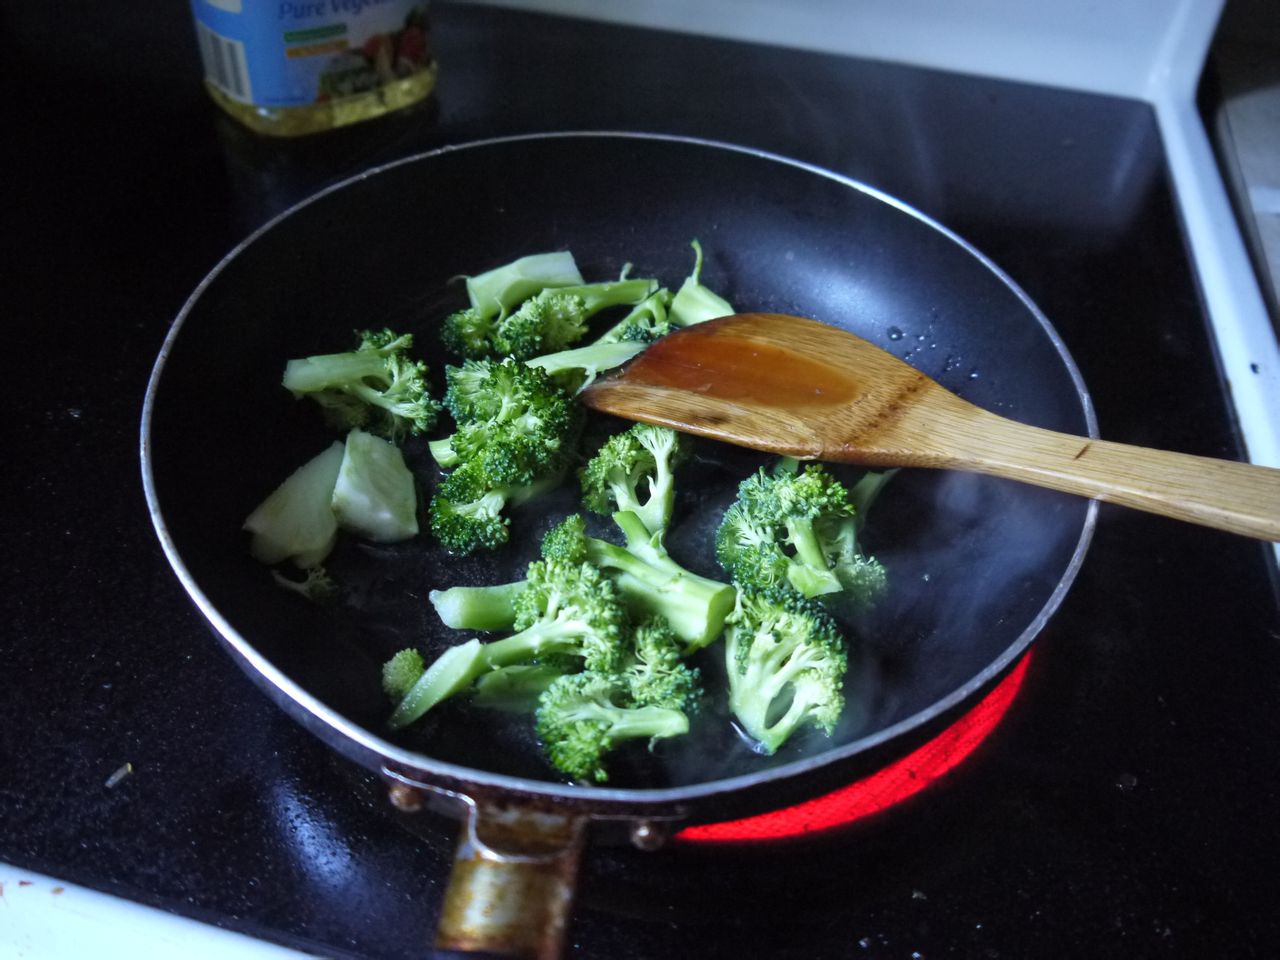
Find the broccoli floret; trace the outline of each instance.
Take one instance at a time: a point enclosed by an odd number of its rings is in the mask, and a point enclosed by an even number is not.
[[[439,486],[429,505],[430,526],[433,534],[454,553],[468,554],[480,549],[494,549],[506,543],[509,537],[508,519],[503,511],[508,506],[517,506],[557,487],[562,474],[554,473],[522,483],[506,483],[496,478],[503,475],[512,475],[514,471],[499,468],[491,470],[481,460],[473,460],[458,467]],[[494,451],[494,462],[500,451]]]
[[[636,739],[654,740],[686,734],[689,728],[688,715],[680,709],[644,703],[634,698],[626,678],[622,675],[590,670],[556,679],[540,698],[536,716],[536,730],[549,760],[560,771],[578,780],[606,781],[609,775],[603,764],[605,755],[621,742]]]
[[[358,429],[352,429],[346,439],[343,458],[332,496],[332,508],[340,526],[375,542],[390,543],[410,539],[418,534],[417,508],[418,502],[414,479],[399,448],[388,441]]]
[[[480,359],[493,355],[496,350],[493,342],[499,321],[522,302],[548,289],[583,285],[584,281],[571,254],[566,251],[524,257],[474,277],[467,278],[467,289],[470,303],[468,307],[448,315],[442,323],[441,338],[445,348],[465,358]]]
[[[499,355],[525,360],[544,354],[565,350],[585,336],[588,322],[593,316],[610,307],[622,305],[635,305],[650,296],[656,288],[656,282],[649,279],[622,280],[545,290],[525,302],[514,312],[498,320],[491,336],[492,347]]]
[[[526,361],[531,366],[539,366],[570,391],[579,393],[592,383],[600,373],[621,365],[639,354],[645,347],[671,330],[671,325],[667,320],[667,309],[672,295],[664,287],[656,291],[638,304],[618,323],[588,345],[540,355]]]
[[[582,409],[543,372],[511,360],[495,361],[467,361],[460,367],[448,367],[446,401],[457,422],[457,430],[449,437],[429,443],[430,452],[443,467],[458,466],[440,485],[430,507],[432,532],[452,550],[465,554],[480,548],[491,549],[506,542],[508,534],[504,508],[530,499],[559,484],[582,423]]]
[[[480,359],[488,356],[493,352],[491,340],[497,320],[496,315],[489,315],[472,306],[454,312],[446,316],[442,322],[440,334],[442,344],[448,351],[467,359]]]
[[[702,284],[700,278],[703,262],[703,253],[700,243],[695,239],[690,243],[695,252],[695,263],[692,271],[677,291],[670,304],[669,321],[674,326],[685,327],[720,317],[731,315],[736,311],[729,302]]]
[[[619,511],[612,516],[625,538],[624,546],[586,535],[584,518],[578,514],[569,516],[545,536],[542,545],[542,556],[564,562],[590,562],[608,573],[627,604],[641,618],[662,616],[689,653],[709,644],[720,634],[726,617],[733,609],[735,594],[733,586],[697,575],[677,563],[663,546],[661,533],[651,534],[636,514],[629,511]]]
[[[630,312],[594,341],[594,345],[627,342],[632,343],[649,344],[670,332],[673,327],[668,315],[672,299],[670,291],[665,288],[660,288],[638,303]]]
[[[275,582],[284,589],[291,591],[314,603],[327,604],[337,599],[341,593],[341,588],[322,566],[314,566],[303,570],[304,576],[301,581],[285,576],[275,569],[270,571]]]
[[[744,730],[768,754],[773,754],[799,727],[810,726],[830,736],[843,708],[842,684],[847,667],[847,651],[836,624],[815,601],[804,599],[791,592],[776,589],[762,591],[740,590],[738,604],[726,625],[725,654],[729,686],[729,706]]]
[[[394,701],[399,702],[420,679],[425,669],[424,659],[417,649],[407,648],[399,651],[390,659],[383,664],[382,673],[382,685],[385,693]]]
[[[844,486],[819,464],[810,464],[798,472],[794,461],[784,461],[771,473],[762,469],[741,483],[737,500],[726,510],[716,537],[716,557],[738,584],[759,589],[786,585],[808,598],[848,590],[868,599],[883,587],[885,573],[879,563],[862,555],[857,546],[855,509]]]
[[[503,584],[483,586],[457,586],[442,590],[432,590],[429,594],[429,599],[444,625],[456,629],[493,631],[510,629],[515,623],[515,601],[528,583],[524,580]]]
[[[413,342],[412,335],[398,335],[389,330],[358,332],[359,344],[354,351],[291,360],[287,363],[282,384],[296,396],[309,396],[322,406],[329,421],[339,429],[364,428],[397,442],[406,435],[423,433],[435,424],[440,406],[430,395],[426,364],[408,357]]]
[[[528,471],[537,476],[559,467],[559,459],[575,437],[583,416],[580,407],[544,372],[509,359],[502,361],[466,361],[459,367],[447,367],[445,403],[457,422],[454,434],[428,443],[429,449],[436,461],[446,468],[499,451],[489,468],[491,472],[501,467]],[[513,482],[515,478],[504,475],[503,482]]]
[[[610,437],[579,474],[583,492],[583,502],[592,512],[607,515],[617,510],[634,512],[651,534],[665,533],[670,521],[675,495],[673,469],[688,456],[688,439],[671,428],[642,423],[638,423]]]
[[[690,667],[682,657],[682,648],[679,640],[667,622],[660,617],[652,617],[636,628],[633,635],[631,659],[624,671],[632,698],[637,702],[681,710],[688,714],[695,712],[702,694],[699,669]]]
[[[466,689],[483,674],[504,667],[567,655],[580,658],[585,669],[612,673],[621,668],[625,652],[627,613],[611,581],[592,564],[545,560],[529,564],[527,584],[516,600],[515,634],[483,645],[475,639],[451,648],[431,664],[398,705],[388,723],[397,729],[413,722],[442,701]]]
[[[335,545],[338,527],[331,503],[344,455],[344,444],[334,442],[324,451],[297,469],[246,518],[242,527],[251,533],[250,552],[255,559],[268,565],[291,559],[301,569],[317,566],[323,562]]]

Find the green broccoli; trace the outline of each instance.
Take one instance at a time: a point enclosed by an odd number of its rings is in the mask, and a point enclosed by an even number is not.
[[[786,585],[808,598],[847,590],[863,599],[871,599],[884,588],[885,576],[882,565],[861,553],[857,545],[855,509],[844,486],[819,464],[810,464],[798,472],[795,461],[783,460],[773,472],[759,471],[740,483],[738,498],[726,511],[716,537],[716,555],[721,564],[740,585],[760,589]]]
[[[602,758],[620,742],[640,738],[653,740],[686,734],[689,728],[689,717],[681,710],[649,705],[632,705],[625,680],[617,675],[588,671],[562,677],[552,683],[541,697],[536,714],[536,730],[549,760],[560,771],[578,780],[607,781],[608,774]]]
[[[410,334],[398,335],[389,330],[358,332],[359,344],[355,350],[343,353],[313,356],[287,361],[282,384],[297,397],[308,396],[320,404],[331,424],[345,431],[359,426],[397,442],[408,434],[418,434],[430,429],[436,421],[441,406],[430,396],[426,365],[407,356],[414,340]]]
[[[585,506],[595,513],[608,515],[617,510],[634,512],[651,534],[665,533],[670,521],[675,497],[673,469],[689,455],[688,438],[670,428],[637,422],[626,430],[612,435],[579,473]]]
[[[388,441],[357,428],[349,432],[344,445],[344,454],[332,496],[331,505],[339,526],[375,542],[389,543],[403,541],[416,536],[419,530],[417,518],[418,499],[413,475],[407,466],[400,448]]]
[[[587,535],[583,518],[578,514],[570,515],[544,537],[541,551],[545,558],[574,563],[590,562],[609,574],[626,603],[643,618],[657,615],[665,619],[688,652],[703,648],[719,636],[726,617],[734,607],[735,591],[731,585],[705,578],[686,569],[673,559],[662,544],[661,534],[651,534],[636,514],[629,511],[619,511],[612,516],[624,536],[625,543],[621,546]]]
[[[688,713],[694,712],[702,695],[699,669],[689,666],[683,658],[682,644],[668,622],[661,617],[654,616],[641,623],[633,632],[631,654],[624,671],[632,698],[638,702],[678,709]]]
[[[457,423],[456,433],[428,444],[432,456],[444,467],[458,466],[440,485],[430,504],[431,531],[454,552],[468,553],[481,548],[491,549],[508,541],[508,521],[503,512],[506,505],[518,505],[556,486],[561,480],[581,426],[584,411],[542,372],[511,360],[498,361],[469,361],[447,370],[448,386],[445,401]]]
[[[576,659],[571,657],[559,658],[551,657],[549,661],[529,664],[516,664],[491,671],[480,676],[474,683],[471,700],[474,705],[489,709],[532,715],[535,711],[540,697],[553,682],[561,677],[581,670],[581,663],[566,664],[560,661]]]
[[[582,285],[584,281],[571,253],[563,251],[526,256],[473,277],[468,277],[466,283],[470,306],[446,317],[441,330],[442,340],[447,349],[465,358],[482,358],[493,353],[491,341],[497,320],[525,300],[549,288]]]
[[[486,459],[469,461],[451,472],[439,486],[429,505],[430,528],[437,539],[454,553],[468,554],[480,549],[495,549],[509,540],[509,522],[504,510],[509,506],[518,506],[553,490],[562,481],[562,473],[556,472],[524,482],[512,467],[514,459],[501,459],[502,449],[494,449]]]
[[[638,304],[648,298],[658,286],[652,279],[625,279],[585,285],[545,290],[525,302],[514,312],[498,320],[490,339],[493,352],[501,356],[527,360],[543,354],[565,350],[586,335],[588,320],[609,307]]]
[[[274,580],[280,587],[295,593],[312,602],[319,604],[329,604],[341,596],[341,588],[322,566],[312,566],[303,570],[303,579],[299,580],[287,577],[274,569],[270,571]]]
[[[503,459],[516,458],[524,468],[541,475],[552,462],[558,467],[560,458],[576,435],[582,419],[581,407],[544,372],[509,359],[501,361],[467,360],[460,366],[446,368],[445,405],[455,417],[455,433],[429,442],[429,450],[438,463],[445,469],[484,456],[491,450],[501,447]]]
[[[504,667],[565,655],[580,658],[585,669],[609,673],[618,671],[624,662],[627,613],[611,581],[592,564],[547,560],[530,563],[526,586],[516,599],[516,634],[483,644],[477,638],[449,649],[432,663],[399,702],[388,723],[396,730],[417,720],[437,704],[471,686],[483,674]]]
[[[690,243],[695,252],[695,263],[692,271],[677,291],[670,304],[669,321],[672,326],[685,327],[732,314],[736,311],[729,302],[701,283],[701,273],[703,262],[703,253],[700,243],[695,239]]]
[[[648,621],[636,629],[633,640],[634,649],[627,665],[620,672],[610,673],[592,669],[553,680],[541,696],[535,717],[536,729],[550,762],[560,771],[579,780],[607,781],[604,756],[621,742],[634,739],[654,740],[687,734],[690,714],[696,709],[701,692],[698,672],[681,661],[679,644],[668,625],[659,618]]]
[[[383,664],[382,673],[382,686],[387,695],[395,701],[402,700],[423,675],[425,668],[424,660],[420,652],[412,648],[407,648],[399,651],[390,659]]]
[[[492,631],[510,629],[515,623],[515,601],[528,583],[524,580],[509,583],[481,586],[456,586],[442,590],[432,590],[429,594],[429,600],[443,623],[452,629]]]
[[[844,704],[842,685],[847,666],[847,651],[836,624],[815,601],[805,599],[790,591],[777,590],[739,590],[737,606],[725,625],[725,652],[730,708],[746,733],[768,754],[774,754],[800,726],[809,726],[831,736]]]
[[[253,558],[270,565],[291,559],[299,568],[306,569],[321,564],[336,544],[338,525],[332,507],[332,497],[344,456],[344,445],[335,441],[324,451],[297,469],[245,518],[243,528],[251,533],[250,550]]]

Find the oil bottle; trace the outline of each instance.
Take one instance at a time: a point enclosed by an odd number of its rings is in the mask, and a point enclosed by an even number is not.
[[[424,100],[434,88],[438,68],[432,52],[427,6],[420,0],[191,0],[207,91],[218,105],[243,124],[262,134],[287,137],[314,133],[381,116]]]

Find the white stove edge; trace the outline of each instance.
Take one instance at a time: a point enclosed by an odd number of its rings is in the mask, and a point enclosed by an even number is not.
[[[303,960],[314,955],[304,954],[210,925],[0,862],[0,956],[17,960],[66,960],[89,957],[99,960],[135,960],[154,957],[181,957],[185,960]]]

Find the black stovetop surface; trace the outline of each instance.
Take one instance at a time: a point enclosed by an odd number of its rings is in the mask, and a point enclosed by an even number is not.
[[[434,923],[453,825],[441,820],[415,840],[392,819],[377,788],[273,708],[219,649],[169,571],[149,524],[138,477],[137,430],[146,377],[170,321],[202,276],[253,226],[316,189],[375,163],[436,146],[501,134],[556,129],[626,129],[688,134],[757,146],[849,174],[907,200],[974,242],[1025,287],[1058,327],[1091,389],[1104,438],[1232,458],[1240,452],[1176,213],[1153,115],[1145,104],[833,57],[471,7],[435,7],[442,82],[431,109],[301,143],[258,142],[218,116],[199,85],[196,50],[183,4],[156,5],[126,21],[115,5],[82,2],[5,10],[8,145],[3,196],[7,357],[0,655],[0,860],[329,956],[418,957]],[[1280,932],[1275,873],[1280,727],[1280,624],[1267,549],[1245,540],[1104,506],[1082,576],[1035,652],[1020,696],[996,733],[962,767],[906,804],[837,835],[791,847],[590,851],[571,940],[573,957],[969,957],[1274,955]],[[135,772],[111,789],[106,779],[127,761]]]

